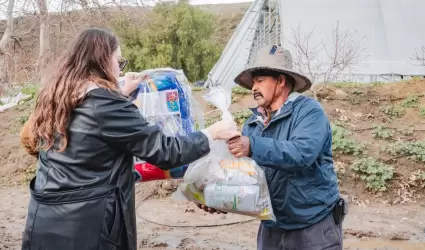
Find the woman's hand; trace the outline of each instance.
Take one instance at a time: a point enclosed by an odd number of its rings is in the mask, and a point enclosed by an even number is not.
[[[242,134],[237,130],[237,126],[234,121],[222,120],[215,123],[206,129],[211,136],[213,140],[228,140],[239,136]]]
[[[124,77],[124,84],[121,88],[122,94],[126,96],[129,96],[138,86],[142,81],[146,79],[148,75],[144,74],[141,74],[133,72],[127,72]]]

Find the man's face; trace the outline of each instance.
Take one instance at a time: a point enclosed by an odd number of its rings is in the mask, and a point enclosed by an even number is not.
[[[266,108],[271,104],[274,98],[274,95],[278,94],[279,90],[278,84],[278,80],[270,76],[257,76],[252,79],[253,83],[252,92],[253,96],[256,101],[258,106]]]

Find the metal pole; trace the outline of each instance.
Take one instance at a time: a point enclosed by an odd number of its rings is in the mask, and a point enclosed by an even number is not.
[[[262,48],[265,44],[264,45],[265,37],[265,25],[266,25],[265,21],[266,17],[265,19],[265,13],[262,13],[262,25],[263,23],[262,30],[262,35],[261,46]]]
[[[276,20],[275,35],[275,42],[277,46],[279,43],[278,39],[279,37],[280,18],[278,8],[278,1],[276,1],[275,12],[274,10]]]
[[[278,3],[281,1],[277,1],[277,6],[279,21],[279,37],[281,46],[284,46],[282,24],[282,20],[280,18],[280,12],[282,11],[281,8],[282,5]]]
[[[270,25],[272,25],[271,20],[271,9],[270,2],[268,2],[268,24],[269,22],[268,26],[269,24],[268,28],[269,26],[268,30],[269,40],[269,44],[272,44],[272,29],[271,31],[272,26]]]

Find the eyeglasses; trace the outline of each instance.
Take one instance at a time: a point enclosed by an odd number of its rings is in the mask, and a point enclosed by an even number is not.
[[[118,60],[120,70],[122,71],[124,69],[128,62],[128,60],[122,57],[121,56]]]

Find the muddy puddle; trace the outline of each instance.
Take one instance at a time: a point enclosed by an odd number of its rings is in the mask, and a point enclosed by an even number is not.
[[[381,239],[370,239],[366,240],[352,239],[344,239],[344,249],[349,250],[359,249],[364,250],[401,250],[425,250],[425,243],[417,243],[406,241],[385,240]]]

